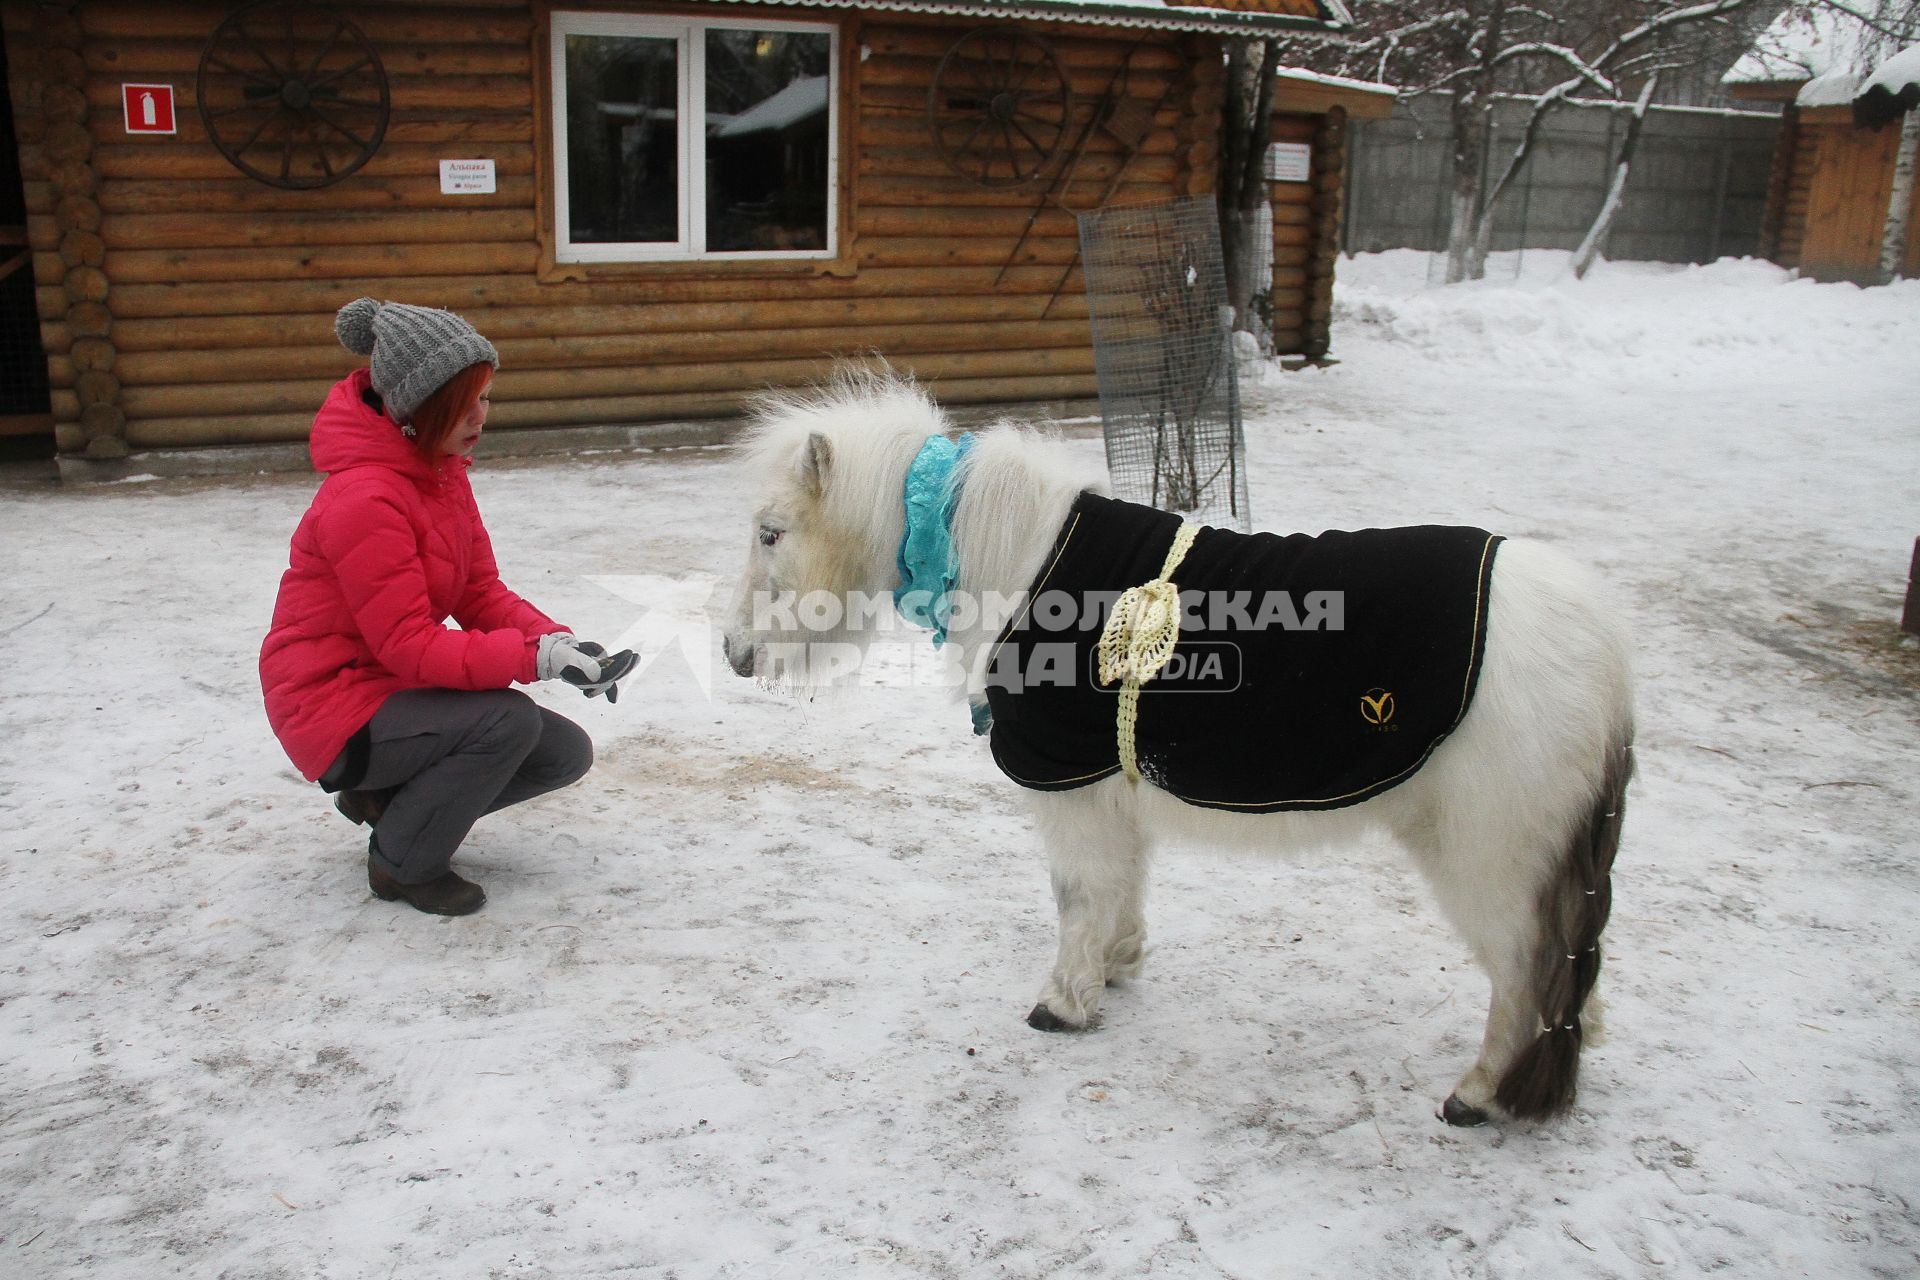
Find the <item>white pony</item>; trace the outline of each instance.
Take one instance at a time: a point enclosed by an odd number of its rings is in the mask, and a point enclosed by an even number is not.
[[[1491,1006],[1479,1055],[1440,1107],[1449,1124],[1554,1116],[1572,1104],[1582,1040],[1599,1032],[1597,1000],[1589,1004],[1610,900],[1609,877],[1631,763],[1631,713],[1625,637],[1586,573],[1543,545],[1508,540],[1493,559],[1478,685],[1464,716],[1413,775],[1360,804],[1323,810],[1249,814],[1197,807],[1119,773],[1075,790],[1024,791],[1048,851],[1059,920],[1058,955],[1027,1021],[1038,1030],[1085,1029],[1096,1016],[1105,986],[1137,975],[1145,953],[1144,892],[1150,851],[1158,842],[1203,842],[1266,851],[1333,844],[1382,827],[1402,843],[1491,980]],[[949,433],[948,419],[920,388],[892,373],[848,369],[813,391],[764,400],[744,446],[761,479],[749,559],[723,641],[729,663],[739,675],[817,682],[822,673],[807,657],[862,643],[859,608],[815,611],[815,623],[842,619],[832,631],[809,630],[767,603],[823,592],[841,600],[875,599],[896,587],[903,526],[903,481],[926,442]],[[1037,577],[1078,494],[1099,485],[1055,438],[1004,422],[982,432],[955,472],[951,532],[959,595],[1002,604],[955,617],[950,640],[967,672],[969,700],[982,701],[993,644]]]

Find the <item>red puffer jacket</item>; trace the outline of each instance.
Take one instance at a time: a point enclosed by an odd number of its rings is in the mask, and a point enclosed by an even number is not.
[[[292,761],[309,780],[318,778],[391,693],[410,688],[492,689],[535,680],[538,636],[565,629],[504,586],[466,474],[467,458],[447,457],[435,468],[423,460],[393,422],[367,402],[369,374],[364,367],[336,385],[315,418],[310,445],[314,467],[327,476],[292,538],[289,568],[282,578],[271,627],[260,652],[260,671],[269,722]],[[451,616],[461,630],[442,625]]]

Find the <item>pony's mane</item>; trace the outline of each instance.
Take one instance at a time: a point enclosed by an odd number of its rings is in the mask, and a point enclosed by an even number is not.
[[[809,388],[763,395],[751,403],[749,424],[738,445],[744,459],[762,483],[786,484],[801,464],[809,438],[817,433],[829,442],[833,477],[826,515],[843,531],[858,531],[874,541],[873,550],[890,556],[902,529],[902,486],[908,465],[929,436],[956,434],[949,418],[917,380],[883,365],[842,365],[826,380]],[[1104,488],[1103,478],[1074,454],[1049,427],[1002,418],[976,431],[975,444],[953,476],[962,493],[953,518],[954,545],[962,566],[963,588],[1017,590],[1026,587],[1037,569],[1029,563],[1043,553],[1076,494],[1086,488]]]
[[[959,585],[962,590],[1024,590],[1039,572],[1039,563],[1076,496],[1085,489],[1106,490],[1104,478],[1082,460],[1050,426],[1000,419],[980,431],[956,478],[962,489],[953,520],[953,540],[962,575]]]
[[[824,436],[832,451],[833,479],[828,517],[843,530],[857,530],[897,541],[902,523],[900,486],[911,459],[928,436],[948,433],[949,422],[928,393],[913,379],[883,366],[840,365],[827,380],[801,390],[770,393],[750,401],[748,425],[739,442],[740,453],[762,488],[791,483],[811,436]]]

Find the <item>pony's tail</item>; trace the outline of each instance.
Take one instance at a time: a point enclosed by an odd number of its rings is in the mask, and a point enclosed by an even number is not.
[[[1597,979],[1601,960],[1599,938],[1609,918],[1611,902],[1610,871],[1616,855],[1625,808],[1625,788],[1634,769],[1630,728],[1609,750],[1603,784],[1587,815],[1572,831],[1555,877],[1542,889],[1539,907],[1541,930],[1534,957],[1531,987],[1540,1024],[1536,1037],[1514,1060],[1497,1085],[1496,1102],[1514,1118],[1545,1118],[1566,1111],[1574,1099],[1583,1039],[1582,1010]]]

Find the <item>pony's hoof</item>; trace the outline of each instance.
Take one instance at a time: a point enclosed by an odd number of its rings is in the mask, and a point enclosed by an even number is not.
[[[1491,1117],[1485,1110],[1465,1104],[1455,1095],[1450,1095],[1444,1102],[1439,1115],[1447,1124],[1458,1127],[1477,1127],[1486,1124]]]
[[[1061,1019],[1050,1010],[1044,1003],[1039,1003],[1031,1010],[1027,1018],[1028,1025],[1034,1029],[1049,1032],[1065,1032],[1077,1030],[1073,1025]]]

